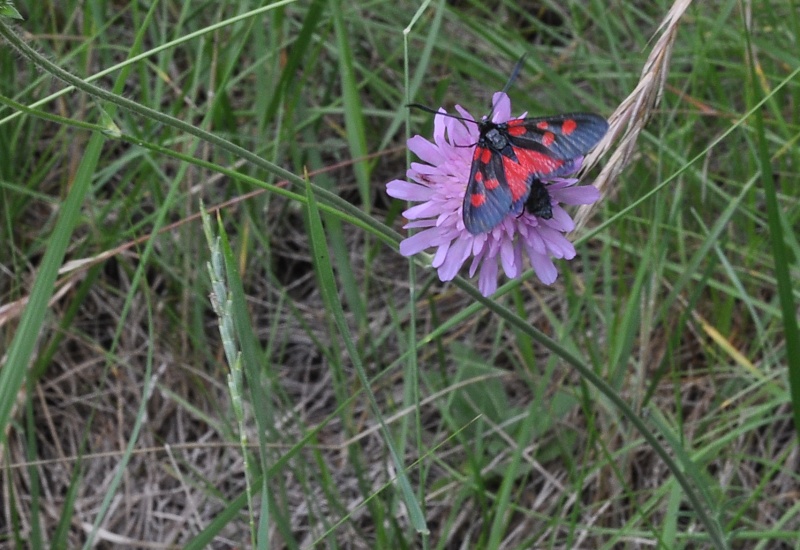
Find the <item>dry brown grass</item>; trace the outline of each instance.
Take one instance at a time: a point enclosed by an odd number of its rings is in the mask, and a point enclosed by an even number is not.
[[[585,159],[584,170],[588,171],[607,153],[613,149],[602,170],[592,184],[601,191],[603,198],[614,192],[614,187],[619,181],[619,176],[635,157],[638,138],[660,102],[668,78],[673,47],[678,36],[681,19],[693,0],[676,0],[659,27],[660,35],[654,45],[642,70],[641,76],[637,86],[619,105],[609,118],[609,131],[601,142]],[[576,233],[585,225],[592,213],[600,205],[599,201],[590,205],[581,206],[575,217]]]
[[[21,533],[30,534],[34,487],[41,491],[41,525],[50,537],[61,517],[70,490],[75,488],[75,512],[68,529],[68,547],[83,545],[104,498],[111,493],[111,506],[96,534],[97,547],[178,548],[210,524],[245,488],[244,465],[225,381],[228,372],[204,281],[204,267],[188,263],[206,257],[201,245],[186,238],[200,226],[188,215],[165,229],[156,247],[160,259],[137,288],[130,279],[140,260],[138,246],[149,236],[67,262],[50,304],[50,319],[38,349],[45,373],[30,393],[20,394],[7,447],[2,449],[0,532],[8,533],[17,521]],[[334,389],[361,390],[348,366],[344,384],[333,380],[331,355],[348,365],[318,293],[302,219],[290,202],[275,199],[260,214],[273,233],[268,255],[242,245],[240,258],[254,326],[260,343],[275,346],[265,365],[276,409],[268,462],[275,463],[313,429],[319,433],[274,476],[279,511],[299,545],[305,549],[330,530],[339,548],[374,548],[377,516],[411,537],[406,509],[390,496],[393,468],[374,416],[361,395],[336,416],[342,399]],[[523,360],[515,341],[497,321],[480,314],[427,347],[419,357],[427,378],[418,408],[425,456],[408,449],[406,464],[425,462],[426,516],[433,540],[444,548],[477,547],[493,518],[489,510],[518,447],[514,422],[503,423],[482,410],[471,393],[458,402],[482,422],[480,436],[494,445],[489,463],[473,464],[470,444],[458,439],[444,417],[468,389],[484,390],[499,383],[517,419],[537,420],[524,408],[537,397],[551,403],[585,390],[576,373],[548,365],[549,357],[538,350],[531,370],[514,369]],[[601,403],[595,411],[574,406],[521,448],[522,471],[502,542],[503,548],[522,548],[534,533],[557,549],[568,539],[572,548],[592,548],[611,539],[603,533],[647,516],[613,548],[650,548],[668,510],[645,511],[642,501],[673,480],[654,452],[638,442],[632,427]],[[639,404],[664,356],[676,351],[685,370],[676,379],[662,379],[650,398],[667,414],[681,417],[682,436],[695,445],[725,436],[706,420],[729,410],[716,400],[722,385],[738,381],[729,371],[709,374],[711,326],[702,310],[680,298],[694,324],[687,327],[680,311],[659,326],[645,326],[653,304],[642,303],[643,334],[633,347],[631,362],[642,366],[619,390],[632,403]],[[406,261],[386,248],[377,249],[367,274],[363,259],[364,233],[349,226],[345,234],[358,281],[371,281],[365,296],[367,319],[348,318],[369,358],[366,367],[378,379],[374,388],[387,423],[395,430],[418,410],[404,405],[405,381],[401,370],[388,367],[407,347],[402,333],[372,341],[385,327],[408,322],[397,313],[408,299]],[[638,85],[610,116],[610,133],[586,161],[587,170],[610,152],[595,184],[609,197],[618,189],[621,174],[637,156],[638,138],[657,109],[666,84],[672,53],[690,0],[677,0],[661,23]],[[794,502],[799,455],[787,435],[793,433],[783,408],[774,409],[778,421],[738,437],[727,455],[703,463],[712,477],[754,488],[766,483],[775,500],[764,504],[751,524],[777,525]],[[522,312],[533,326],[552,334],[553,312],[567,320],[572,313],[562,280],[546,293],[528,284]],[[452,287],[443,285],[427,300],[414,305],[422,335],[471,304]],[[249,519],[244,512],[226,524],[212,545],[217,548],[249,547]],[[27,299],[24,295],[0,304],[0,327],[11,333]],[[505,362],[461,379],[463,364],[490,356],[501,345]],[[253,228],[235,216],[247,206],[243,197],[222,209],[244,243]],[[575,481],[576,466],[561,459],[566,448],[599,465]],[[576,292],[593,292],[582,286],[594,257],[574,261]],[[735,452],[782,466],[763,479],[764,466],[755,460],[736,462]],[[597,326],[587,339],[607,343],[612,326]],[[381,168],[387,181],[402,170],[401,160],[387,155],[393,166]],[[128,460],[123,462],[143,407],[146,413]],[[577,215],[578,231],[589,221],[595,206],[586,206]],[[248,409],[247,435],[255,454],[258,437]],[[70,318],[83,281],[96,277]],[[270,535],[276,549],[287,547],[273,522]],[[686,531],[700,530],[693,517],[678,525]],[[123,322],[121,316],[127,296],[135,296]],[[678,347],[669,340],[677,330],[683,337]],[[118,471],[125,470],[118,488],[111,485]],[[623,280],[636,266],[623,265]],[[332,123],[326,139],[341,129]],[[281,287],[270,276],[279,271]],[[182,247],[198,249],[183,256]],[[115,342],[115,328],[125,326]]]

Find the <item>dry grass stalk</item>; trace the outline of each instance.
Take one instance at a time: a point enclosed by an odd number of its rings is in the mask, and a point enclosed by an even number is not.
[[[677,35],[679,21],[690,5],[692,0],[676,0],[655,33],[662,32],[643,68],[639,82],[634,90],[618,107],[609,119],[609,130],[604,138],[585,160],[584,166],[587,171],[610,149],[612,144],[619,138],[619,144],[594,183],[604,199],[613,189],[613,185],[617,180],[619,175],[630,162],[633,156],[638,138],[661,99],[668,75],[672,51]],[[576,215],[576,232],[582,228],[600,201],[590,205],[581,206]]]

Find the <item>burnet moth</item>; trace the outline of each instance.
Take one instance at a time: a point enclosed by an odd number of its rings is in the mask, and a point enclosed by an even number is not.
[[[550,219],[553,215],[550,195],[543,181],[568,174],[574,170],[574,160],[589,153],[605,134],[608,128],[606,120],[599,115],[588,113],[573,113],[544,117],[512,119],[502,123],[491,122],[491,113],[480,121],[461,119],[466,122],[478,124],[479,137],[473,154],[470,173],[463,203],[463,219],[466,230],[476,235],[490,231],[509,215],[519,216],[523,211],[543,219]],[[503,92],[507,90],[516,77],[524,60],[524,56],[518,62]],[[423,105],[414,104],[410,105],[434,113]]]

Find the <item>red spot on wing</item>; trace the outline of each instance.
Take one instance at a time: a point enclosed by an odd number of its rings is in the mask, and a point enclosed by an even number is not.
[[[484,183],[485,188],[490,191],[496,189],[499,185],[499,181],[496,179],[487,179]]]
[[[567,136],[571,134],[578,126],[574,119],[566,119],[562,124],[561,130],[563,135]]]
[[[476,208],[482,206],[486,201],[486,197],[484,193],[473,193],[470,198],[471,205]]]
[[[507,122],[507,131],[510,136],[521,136],[526,134],[527,130],[524,125],[525,119],[513,119],[508,121]]]
[[[491,158],[492,152],[489,148],[482,148],[480,147],[476,149],[476,156],[480,155],[479,156],[480,161],[484,164],[488,164]]]
[[[542,130],[544,130],[548,128],[549,127],[549,123],[546,121],[541,121],[537,123],[536,127]]]
[[[517,201],[528,191],[528,182],[531,171],[523,164],[507,157],[503,157],[503,165],[508,186],[512,197],[512,201]],[[518,158],[520,149],[514,148]]]
[[[480,183],[481,182],[483,181],[483,173],[479,171],[477,171],[474,175],[474,180]]]
[[[530,176],[542,177],[551,173],[563,165],[564,161],[552,157],[533,150],[514,147],[514,151],[519,163],[514,162],[509,159],[504,158],[504,167],[506,171],[506,176],[509,181],[509,186],[512,188],[511,179],[520,179],[525,185],[523,192],[527,189],[527,183]],[[514,201],[518,198],[515,194]]]
[[[545,132],[542,137],[542,143],[545,147],[549,147],[555,140],[555,135],[551,132]]]

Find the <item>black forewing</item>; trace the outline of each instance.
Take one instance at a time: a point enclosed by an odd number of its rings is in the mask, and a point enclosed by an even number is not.
[[[608,129],[608,122],[599,115],[588,113],[569,113],[554,116],[533,118],[525,118],[523,125],[526,131],[523,135],[515,135],[512,131],[509,141],[514,146],[537,151],[557,159],[566,160],[585,155],[602,139]],[[568,134],[563,131],[564,123],[569,121],[574,121],[576,127]],[[545,145],[545,137],[549,132],[554,138],[551,143]],[[545,128],[540,127],[544,122]]]
[[[475,235],[489,231],[499,224],[510,211],[512,203],[512,195],[506,177],[502,162],[502,155],[494,151],[486,164],[482,162],[479,155],[472,161],[470,176],[463,202],[463,219],[466,229],[471,233]],[[485,196],[485,201],[479,206],[473,206],[471,197],[475,194],[481,194]],[[498,185],[493,189],[488,189],[485,184],[492,181],[497,181]],[[482,150],[487,148],[479,145]]]

